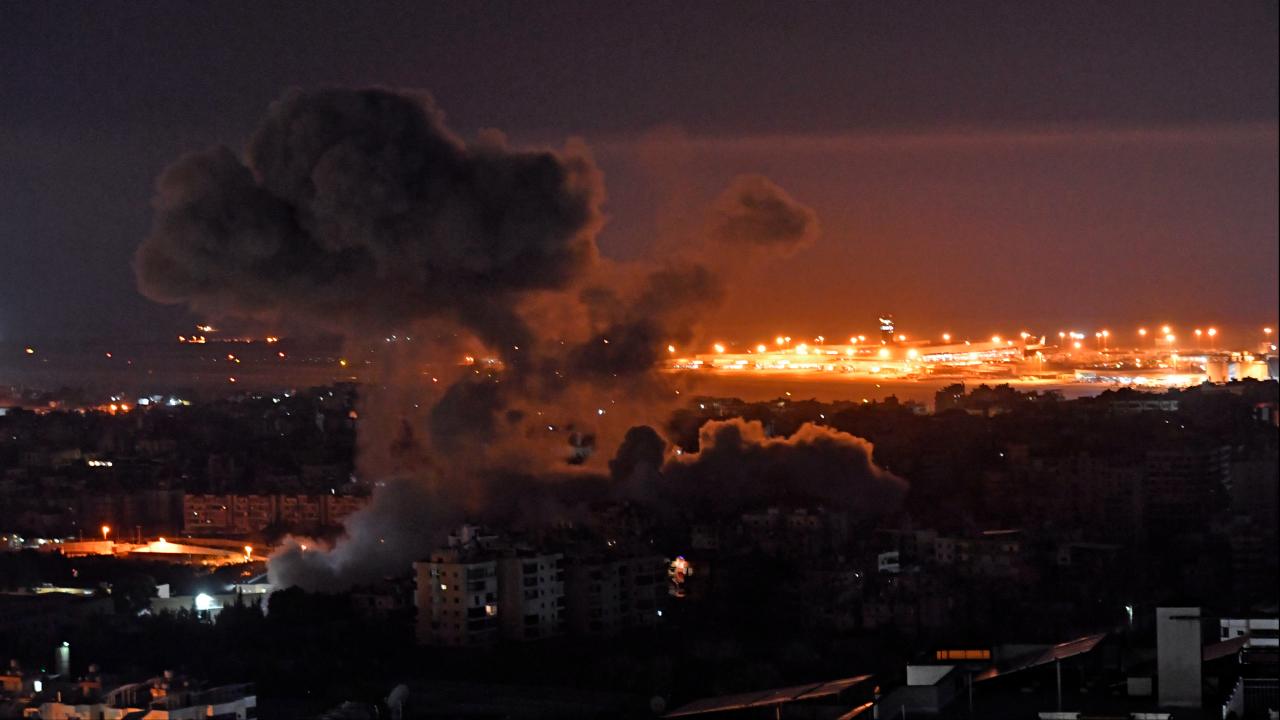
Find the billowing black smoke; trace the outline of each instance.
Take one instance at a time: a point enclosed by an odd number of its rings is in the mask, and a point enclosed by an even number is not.
[[[872,445],[864,439],[823,426],[807,423],[789,438],[769,438],[760,422],[732,419],[709,421],[700,428],[698,453],[671,454],[662,468],[661,493],[672,500],[710,511],[732,511],[763,505],[818,505],[839,508],[868,516],[896,509],[905,493],[906,482],[875,465],[872,459]]]
[[[429,98],[379,90],[328,90],[310,93],[294,92],[274,104],[248,146],[244,163],[225,146],[186,155],[164,171],[159,181],[153,229],[137,251],[135,265],[141,291],[158,302],[185,303],[198,311],[298,319],[348,332],[355,326],[375,332],[424,318],[443,318],[459,323],[488,341],[527,337],[514,309],[523,291],[567,288],[593,263],[603,191],[599,172],[584,154],[512,151],[491,143],[469,147],[447,130]]]
[[[212,315],[228,315],[341,332],[363,352],[367,338],[397,333],[423,341],[383,348],[361,387],[358,472],[379,486],[369,507],[348,519],[344,538],[321,551],[299,539],[289,542],[270,564],[276,582],[331,589],[406,569],[463,517],[538,515],[547,518],[609,485],[604,466],[613,447],[623,446],[609,466],[618,495],[644,500],[656,483],[679,482],[695,497],[729,490],[767,496],[785,484],[795,496],[833,497],[844,492],[787,472],[792,465],[865,490],[875,503],[878,473],[860,444],[809,430],[781,444],[745,433],[707,439],[698,457],[662,461],[666,441],[638,423],[661,424],[679,396],[656,368],[669,345],[697,342],[700,320],[726,293],[722,274],[745,258],[787,255],[819,234],[814,213],[764,177],[739,176],[711,210],[704,233],[658,264],[601,262],[596,249],[604,192],[601,175],[580,142],[558,152],[511,149],[495,132],[469,144],[450,133],[428,96],[383,90],[291,92],[273,106],[241,157],[224,146],[186,155],[165,170],[158,181],[153,227],[134,257],[139,287],[148,297]],[[481,359],[472,365],[459,365],[464,351]],[[758,462],[765,472],[757,478],[748,468]]]
[[[611,478],[617,483],[625,483],[635,479],[651,479],[662,467],[667,449],[667,442],[650,426],[635,426],[628,430],[614,457],[608,463]]]
[[[816,240],[820,233],[817,217],[813,210],[793,199],[785,190],[761,175],[740,175],[734,179],[713,207],[708,230],[710,237],[721,244],[741,250],[764,250],[783,255],[791,254]]]
[[[597,286],[586,287],[581,297],[597,330],[587,341],[571,349],[569,355],[571,371],[591,376],[629,377],[649,374],[668,342],[685,343],[691,340],[703,311],[720,303],[725,294],[724,282],[716,273],[700,262],[692,261],[685,267],[664,266],[648,272],[632,298],[624,299],[613,289]]]

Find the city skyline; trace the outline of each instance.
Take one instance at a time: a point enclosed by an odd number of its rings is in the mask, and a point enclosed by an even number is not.
[[[1015,0],[932,2],[445,0],[413,3],[9,0],[0,14],[0,720],[77,718],[650,720],[1134,718],[1268,720],[1280,699],[1280,355],[1280,0],[1226,3]]]

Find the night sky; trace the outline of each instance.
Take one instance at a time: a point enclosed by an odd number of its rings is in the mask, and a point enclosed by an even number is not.
[[[497,127],[515,144],[559,145],[570,136],[583,137],[606,174],[609,222],[598,241],[605,255],[627,260],[694,230],[702,211],[737,173],[761,172],[817,211],[824,232],[820,242],[756,274],[733,279],[738,292],[706,324],[728,339],[871,330],[876,312],[892,312],[914,332],[1088,329],[1165,322],[1251,328],[1275,321],[1278,289],[1277,3],[1273,2],[1189,3],[882,3],[487,3],[470,1],[401,7],[362,3],[7,2],[0,11],[0,342],[73,337],[164,337],[188,329],[192,318],[179,308],[158,306],[138,295],[130,261],[151,220],[150,201],[157,173],[184,152],[222,143],[239,151],[271,102],[290,87],[381,86],[427,90],[463,136]]]

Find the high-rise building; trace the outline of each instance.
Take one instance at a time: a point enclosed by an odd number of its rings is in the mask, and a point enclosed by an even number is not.
[[[625,630],[655,626],[659,620],[659,601],[667,593],[667,560],[659,556],[642,555],[633,557],[570,558],[565,579],[568,628],[571,633],[581,636],[613,634]]]
[[[498,559],[485,549],[471,546],[437,549],[428,560],[414,563],[416,578],[415,605],[417,609],[417,640],[422,644],[457,646],[482,646],[494,644],[498,637]]]
[[[535,640],[563,635],[566,618],[564,584],[564,556],[559,553],[543,553],[517,550],[514,555],[501,558],[498,562],[499,618],[502,637],[511,640]]]

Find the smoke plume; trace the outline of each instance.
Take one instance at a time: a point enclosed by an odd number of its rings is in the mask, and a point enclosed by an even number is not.
[[[662,467],[667,448],[667,442],[650,426],[635,426],[628,430],[614,457],[608,463],[611,478],[618,483],[625,483],[635,480],[651,479]]]
[[[580,141],[558,151],[513,149],[499,132],[487,131],[470,144],[452,133],[428,96],[380,89],[291,92],[272,105],[241,156],[224,146],[184,155],[158,179],[153,227],[138,249],[134,264],[140,291],[158,302],[181,303],[198,312],[339,332],[361,356],[379,346],[360,386],[357,470],[362,480],[377,485],[371,505],[347,519],[344,535],[331,548],[291,539],[270,563],[274,581],[328,590],[407,569],[463,518],[515,516],[535,508],[539,517],[552,517],[623,475],[638,489],[661,475],[700,496],[733,489],[766,498],[785,486],[793,494],[830,500],[854,492],[870,503],[887,482],[855,439],[811,428],[786,441],[767,440],[750,426],[709,435],[697,457],[661,459],[667,442],[640,424],[661,425],[680,396],[667,377],[655,371],[670,345],[698,342],[699,320],[726,293],[723,272],[739,263],[717,259],[725,245],[757,252],[728,254],[756,257],[789,254],[818,236],[815,214],[762,176],[739,176],[707,214],[705,229],[659,263],[614,263],[598,257],[596,237],[603,224],[604,179]],[[406,342],[379,342],[392,333]]]
[[[457,503],[439,493],[439,487],[415,478],[392,478],[380,484],[368,505],[345,519],[345,535],[330,547],[310,539],[289,537],[270,559],[269,572],[272,583],[285,587],[297,585],[309,590],[337,591],[354,584],[372,582],[385,577],[403,574],[413,560],[420,559],[422,553],[440,542],[440,531],[458,523],[464,518]]]
[[[820,233],[817,217],[813,210],[793,199],[785,190],[761,175],[741,175],[735,178],[714,205],[709,222],[708,232],[712,239],[726,246],[743,250],[766,250],[782,255],[790,255],[816,240]]]
[[[724,511],[771,504],[815,504],[846,509],[867,516],[895,509],[905,493],[906,482],[875,465],[872,459],[873,446],[866,440],[823,426],[806,422],[789,438],[768,438],[761,422],[736,419],[709,421],[700,428],[698,453],[671,454],[662,468],[662,490],[675,500],[710,510]]]
[[[603,190],[600,175],[590,159],[573,149],[563,153],[510,151],[491,140],[469,147],[447,130],[429,98],[376,90],[328,90],[312,93],[292,92],[274,105],[247,147],[244,163],[225,146],[186,155],[164,171],[159,180],[153,228],[136,253],[135,266],[141,291],[156,301],[185,304],[204,313],[297,318],[348,333],[357,326],[375,332],[425,318],[447,318],[490,340],[527,336],[514,309],[522,292],[568,287],[594,261]]]

